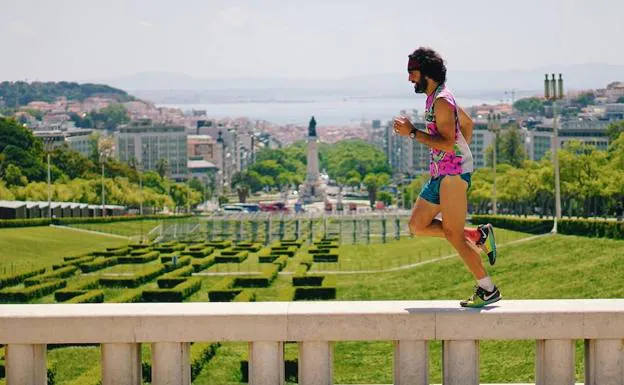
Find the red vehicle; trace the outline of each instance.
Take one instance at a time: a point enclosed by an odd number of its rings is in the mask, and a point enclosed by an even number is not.
[[[289,213],[290,209],[287,208],[283,202],[273,202],[275,203],[270,203],[266,204],[262,203],[259,204],[260,208],[261,211],[268,212],[272,212]]]

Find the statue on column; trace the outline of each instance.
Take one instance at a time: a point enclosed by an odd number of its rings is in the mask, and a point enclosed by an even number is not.
[[[308,136],[312,137],[316,137],[316,121],[313,115],[309,123],[308,132]]]

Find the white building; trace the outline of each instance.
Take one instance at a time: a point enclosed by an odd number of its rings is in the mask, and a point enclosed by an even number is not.
[[[182,180],[187,178],[187,163],[188,159],[187,142],[187,134],[184,126],[171,126],[160,124],[154,124],[149,120],[142,120],[121,127],[115,135],[116,139],[116,155],[121,162],[130,163],[135,162],[140,169],[156,171],[160,160],[166,160],[168,167],[168,176],[176,180]]]

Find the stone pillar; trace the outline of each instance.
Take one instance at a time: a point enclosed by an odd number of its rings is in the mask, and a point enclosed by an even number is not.
[[[284,384],[284,367],[283,342],[266,342],[251,342],[249,345],[249,385],[280,385]]]
[[[191,381],[189,355],[189,343],[162,342],[152,343],[152,385],[190,385]]]
[[[585,340],[585,385],[620,385],[624,383],[624,341],[621,339],[600,339],[598,340]]]
[[[442,357],[443,375],[443,385],[479,385],[479,341],[469,340],[452,340],[450,341],[443,341]]]
[[[141,353],[141,345],[134,343],[107,343],[101,345],[101,371],[102,385],[142,385]]]
[[[537,340],[536,351],[536,385],[548,385],[552,384],[563,385],[575,385],[575,364],[574,357],[575,353],[574,340]]]
[[[10,344],[6,346],[6,375],[7,385],[32,385],[47,384],[47,374],[46,351],[47,346],[44,344]]]
[[[394,385],[428,385],[428,356],[427,341],[395,341],[394,366]]]
[[[333,348],[329,342],[325,341],[307,341],[299,343],[299,385],[333,385]]]

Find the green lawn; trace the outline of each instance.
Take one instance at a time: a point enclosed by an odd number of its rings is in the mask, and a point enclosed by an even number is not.
[[[624,241],[568,236],[547,236],[502,247],[496,266],[488,268],[505,299],[584,298],[624,298],[624,264],[620,263],[624,251]],[[469,295],[474,282],[458,257],[397,271],[371,274],[350,274],[337,276],[338,300],[417,300],[444,299],[459,300]],[[392,367],[393,347],[390,341],[338,342],[334,347],[334,384],[387,384],[392,382]],[[414,238],[373,245],[344,245],[340,246],[341,264],[340,269],[375,269],[416,262],[413,258],[430,259],[453,253],[442,239]],[[480,341],[481,383],[534,382],[535,341],[486,341]],[[204,368],[194,385],[239,385],[240,377],[239,362],[247,347],[247,343],[224,343],[212,360]],[[56,376],[67,382],[97,370],[98,360],[94,348],[64,348],[49,353],[55,362],[73,361]],[[270,288],[255,289],[258,301],[274,301],[282,289],[290,287],[291,276],[281,274]],[[430,347],[430,383],[441,383],[441,342],[431,342]],[[252,254],[244,264],[223,264],[205,271],[254,271],[258,266],[256,254]],[[202,277],[202,289],[186,300],[193,302],[207,302],[207,291],[225,277]],[[500,230],[497,234],[500,244],[528,236],[521,233]],[[582,342],[577,341],[577,381],[583,381]],[[101,271],[122,273],[141,268],[141,265],[121,265]],[[59,261],[66,251],[54,259],[49,256],[55,248],[47,246],[41,258],[46,258],[45,266]],[[107,302],[124,293],[122,289],[105,289],[105,298]],[[45,228],[66,236],[89,237],[95,236],[64,230]],[[304,247],[289,263],[288,270],[294,267],[299,259],[306,255]],[[101,249],[90,241],[85,251]],[[53,303],[53,296],[47,296],[37,302]],[[84,349],[83,362],[76,362],[80,349]],[[118,246],[120,239],[104,238]],[[157,286],[153,281],[141,287],[152,288]],[[323,264],[319,269],[329,269],[331,264]],[[33,229],[19,229],[19,234]],[[297,349],[295,344],[288,349]]]
[[[129,237],[134,236],[146,235],[156,227],[162,224],[162,221],[156,220],[138,220],[136,221],[126,221],[109,223],[87,224],[72,224],[71,227],[79,228],[123,236]]]
[[[63,257],[76,255],[104,249],[110,247],[120,246],[128,243],[128,241],[118,238],[80,232],[64,229],[48,227],[31,227],[29,228],[0,229],[0,275],[11,274],[41,267],[49,267],[53,264],[62,262]]]

